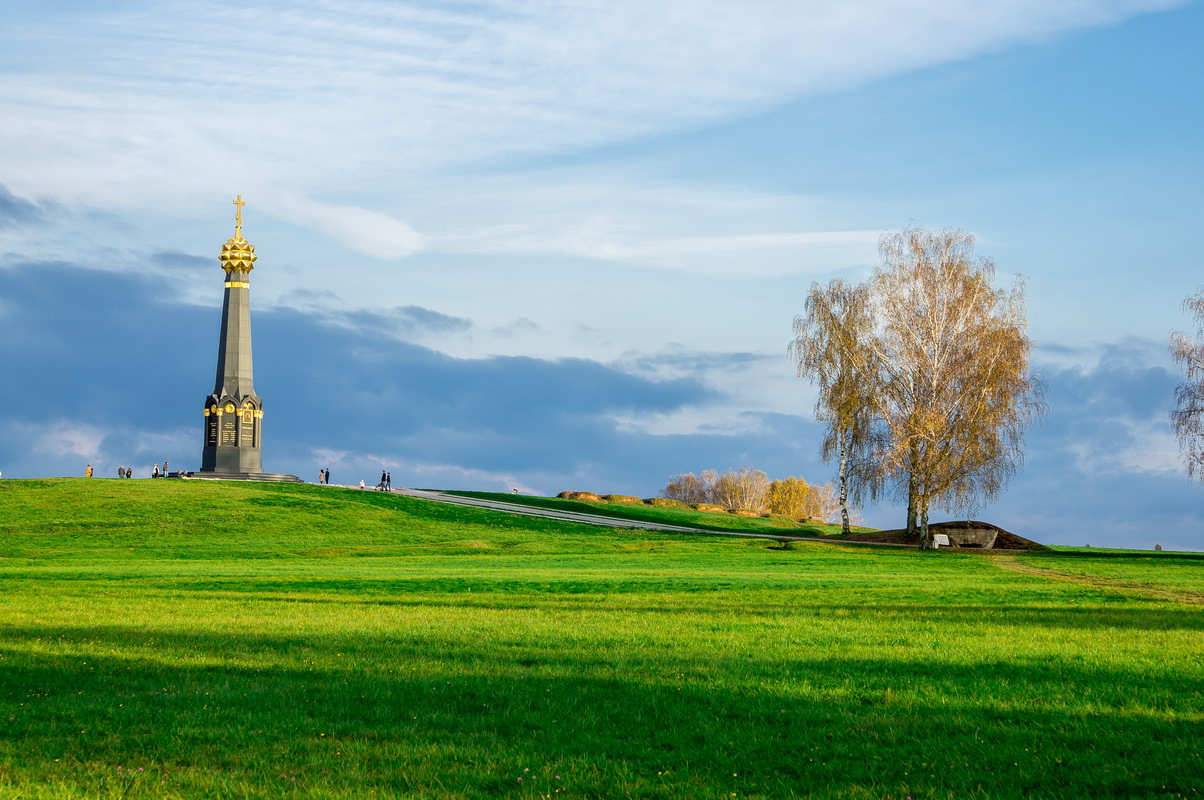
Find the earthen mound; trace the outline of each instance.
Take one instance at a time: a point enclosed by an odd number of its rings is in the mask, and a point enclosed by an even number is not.
[[[683,502],[675,499],[655,497],[642,500],[644,504],[652,507],[663,508],[685,509],[688,506]]]
[[[632,496],[613,494],[601,495],[601,500],[611,503],[632,504],[638,504],[642,502],[642,499],[638,497]]]
[[[989,523],[970,520],[930,523],[930,533],[944,533],[950,538],[951,546],[957,549],[982,549],[1036,551],[1049,550],[1044,545],[1017,535]],[[919,545],[919,535],[908,536],[906,529],[893,530],[854,532],[843,538],[848,541],[868,541],[885,543]]]
[[[587,502],[602,502],[601,497],[596,494],[591,492],[573,491],[566,491],[558,494],[557,498],[582,501]]]

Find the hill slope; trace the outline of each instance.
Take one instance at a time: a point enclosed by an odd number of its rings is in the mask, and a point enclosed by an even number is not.
[[[890,797],[1194,796],[1201,760],[1204,607],[1149,594],[1159,584],[1186,598],[1204,593],[1197,563],[1170,559],[1076,560],[1055,554],[990,556],[802,543],[787,551],[766,540],[622,532],[319,486],[83,480],[0,481],[0,796],[43,797],[656,797]]]

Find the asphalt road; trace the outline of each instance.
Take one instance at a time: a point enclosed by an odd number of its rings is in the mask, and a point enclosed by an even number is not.
[[[556,519],[614,528],[626,528],[672,532],[749,538],[800,541],[834,542],[830,539],[816,537],[791,536],[777,533],[754,533],[726,532],[683,526],[623,519],[600,515],[534,507],[512,503],[457,496],[438,491],[397,488],[392,493],[429,501],[484,508],[518,515]],[[873,542],[842,542],[848,544],[879,546],[899,546]]]

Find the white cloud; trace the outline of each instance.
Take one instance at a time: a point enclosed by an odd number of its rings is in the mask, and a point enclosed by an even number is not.
[[[267,204],[278,215],[282,214],[295,223],[314,227],[326,233],[355,251],[380,259],[399,259],[413,254],[425,247],[424,237],[405,222],[383,213],[352,206],[339,206],[286,195]]]
[[[601,260],[720,277],[755,277],[826,272],[875,263],[879,230],[842,229],[827,197],[767,192],[660,177],[657,166],[636,160],[624,163],[474,176],[472,180],[438,181],[420,191],[432,199],[421,212],[431,251],[480,255],[560,256]]]
[[[1181,475],[1182,467],[1177,441],[1166,422],[1146,419],[1115,418],[1098,420],[1098,424],[1114,426],[1120,433],[1111,444],[1085,439],[1068,447],[1075,459],[1076,469],[1087,475],[1126,473],[1142,473],[1154,475]],[[1123,446],[1116,446],[1115,441],[1124,441]]]
[[[41,435],[35,445],[35,451],[41,451],[57,456],[78,456],[85,459],[98,460],[105,432],[95,426],[67,421],[60,421],[51,424]]]

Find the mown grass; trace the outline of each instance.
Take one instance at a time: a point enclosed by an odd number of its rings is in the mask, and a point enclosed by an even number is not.
[[[627,520],[645,521],[671,525],[681,525],[716,531],[812,537],[840,535],[841,526],[815,522],[801,523],[793,520],[767,517],[741,517],[733,515],[703,512],[690,509],[663,508],[634,504],[583,501],[535,496],[489,492],[463,491],[452,491],[447,494],[512,503],[540,508],[547,508],[612,517]]]
[[[1001,570],[989,556],[806,543],[784,552],[767,541],[612,531],[331,487],[83,480],[0,483],[0,797],[838,797],[842,798],[1191,797],[1200,793],[1204,609],[1108,587]],[[1182,571],[1151,566],[1139,579],[1187,590]],[[1130,561],[1117,561],[1111,574],[1125,576]]]
[[[1179,592],[1204,599],[1204,554],[1194,553],[1172,554],[1145,552],[1108,556],[1082,554],[1046,553],[1025,554],[1020,561],[1027,566],[1058,574],[1125,588],[1165,590]]]

